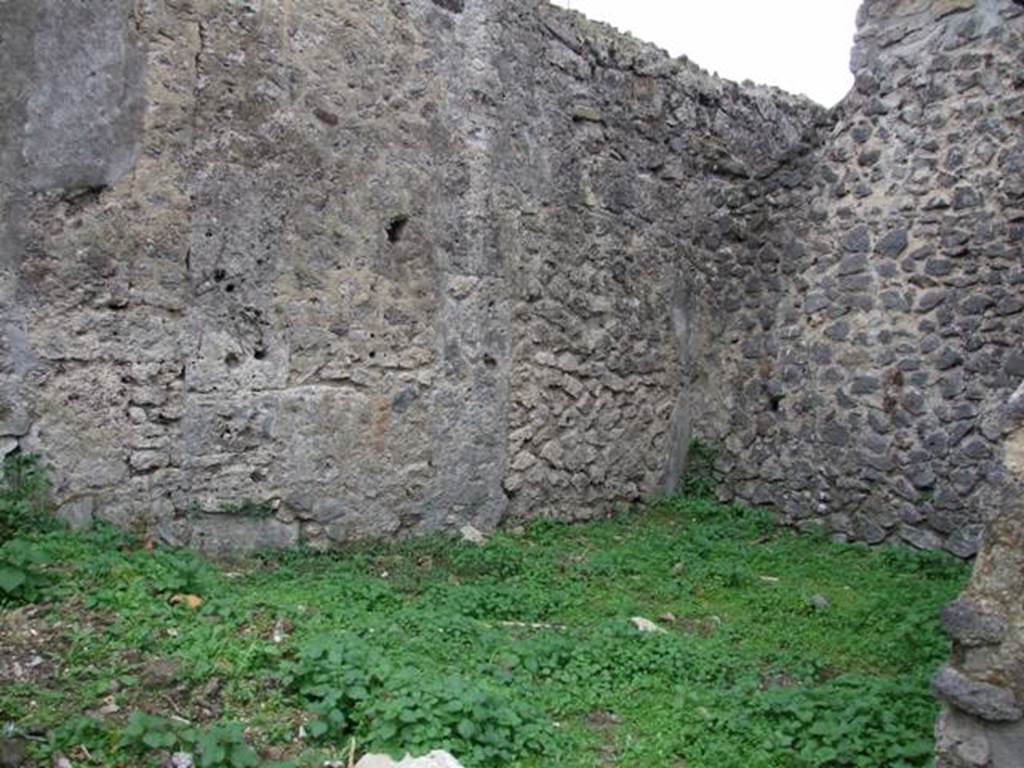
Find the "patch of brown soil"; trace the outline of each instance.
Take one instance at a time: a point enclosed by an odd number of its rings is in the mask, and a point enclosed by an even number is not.
[[[29,605],[20,608],[0,612],[0,685],[23,683],[40,684],[55,678],[60,674],[60,657],[66,646],[63,627],[46,619],[49,608],[45,606]]]

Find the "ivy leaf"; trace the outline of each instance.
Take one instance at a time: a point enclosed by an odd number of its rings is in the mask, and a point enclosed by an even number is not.
[[[0,565],[0,589],[9,594],[12,593],[26,582],[26,574],[22,570]]]
[[[325,721],[318,719],[309,721],[306,725],[306,731],[314,738],[319,738],[325,734],[328,729],[328,725]]]
[[[155,749],[160,748],[168,748],[174,745],[175,739],[171,733],[154,730],[145,733],[142,739],[143,743],[147,746]]]
[[[226,752],[223,746],[218,743],[216,734],[210,733],[205,733],[198,739],[198,745],[201,756],[201,765],[205,768],[213,768],[223,761],[226,756]]]
[[[234,749],[231,758],[231,765],[235,768],[258,768],[259,764],[259,758],[255,751],[246,745],[243,745]]]
[[[812,758],[819,764],[825,764],[834,760],[838,757],[837,751],[833,747],[827,746],[816,749]]]

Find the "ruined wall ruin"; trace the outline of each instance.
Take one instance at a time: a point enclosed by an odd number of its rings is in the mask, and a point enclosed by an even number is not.
[[[933,680],[932,689],[945,705],[936,729],[939,757],[936,768],[1011,768],[1020,764],[1024,753],[1024,598],[1024,471],[1024,384],[991,415],[991,429],[1005,438],[987,478],[985,532],[971,582],[959,599],[942,610],[942,625],[952,642],[952,662],[938,671]]]
[[[775,90],[734,84],[540,0],[116,0],[104,3],[12,0],[0,4],[0,383],[0,454],[39,453],[50,471],[61,516],[79,525],[101,517],[165,540],[214,550],[332,543],[542,516],[581,519],[675,488],[694,437],[717,449],[723,497],[772,506],[789,525],[823,527],[842,540],[895,541],[978,559],[973,583],[942,616],[955,652],[933,685],[947,705],[937,733],[942,768],[1017,767],[1024,750],[1024,615],[1021,610],[1024,330],[1024,7],[1015,0],[867,0],[860,11],[852,93],[832,112]]]
[[[693,407],[707,383],[708,315],[724,311],[717,299],[732,269],[703,235],[704,216],[737,195],[749,198],[733,217],[738,227],[762,217],[759,189],[744,188],[752,175],[766,176],[824,120],[821,108],[779,92],[725,83],[656,50],[541,2],[223,2],[76,4],[24,1],[0,7],[16,45],[4,49],[18,78],[5,85],[4,240],[2,423],[5,449],[42,454],[51,470],[62,515],[76,521],[97,516],[154,531],[165,541],[207,547],[327,545],[347,540],[538,516],[587,517],[675,486],[690,431]]]
[[[66,518],[97,516],[156,530],[168,541],[214,546],[314,544],[535,516],[585,517],[674,487],[693,436],[717,447],[724,494],[775,508],[792,525],[825,525],[838,537],[874,543],[894,539],[970,557],[978,548],[987,470],[1000,444],[991,416],[1024,375],[1021,241],[1021,7],[1009,0],[865,3],[853,59],[857,87],[833,112],[771,89],[728,83],[598,24],[540,2],[120,2],[101,4],[5,2],[3,124],[0,447],[44,455]]]
[[[961,557],[975,553],[981,532],[987,468],[1001,439],[990,418],[1024,376],[1024,265],[1021,261],[1024,149],[1021,44],[1023,9],[1010,2],[869,2],[861,8],[853,65],[857,85],[836,111],[819,149],[786,174],[795,190],[775,192],[774,232],[725,247],[728,263],[744,264],[743,254],[757,248],[719,336],[736,351],[726,363],[725,417],[706,419],[706,435],[727,448],[721,464],[735,493],[746,502],[772,504],[794,525],[824,523],[841,538],[877,543],[894,538],[922,548],[945,548]]]

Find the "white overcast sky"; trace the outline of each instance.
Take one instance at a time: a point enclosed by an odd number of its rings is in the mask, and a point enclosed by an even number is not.
[[[844,96],[852,85],[852,76],[849,71],[849,56],[854,34],[854,21],[860,0],[553,0],[556,4],[577,10],[596,20],[604,21],[639,38],[656,44],[675,56],[684,54],[703,68],[735,81],[748,79],[806,95],[827,106],[832,106]]]

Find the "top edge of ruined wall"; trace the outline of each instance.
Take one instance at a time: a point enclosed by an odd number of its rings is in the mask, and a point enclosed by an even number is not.
[[[873,65],[880,65],[889,50],[907,50],[936,33],[952,32],[966,24],[973,25],[972,30],[985,33],[1024,13],[1024,7],[1016,0],[864,0],[858,12],[856,37],[851,59],[851,69],[855,75]]]
[[[670,78],[690,84],[695,89],[717,91],[732,90],[745,93],[754,97],[787,103],[797,108],[826,112],[827,108],[806,96],[795,94],[774,86],[758,84],[748,80],[737,82],[712,73],[684,55],[674,57],[655,44],[644,41],[608,23],[591,19],[581,12],[557,6],[546,0],[534,0],[537,12],[548,31],[578,53],[589,52],[600,64],[613,68],[627,69],[646,76]]]
[[[951,14],[970,10],[980,4],[978,0],[864,0],[858,12],[857,21],[858,29],[862,30],[875,25],[884,25],[914,21],[925,23],[943,18]]]

